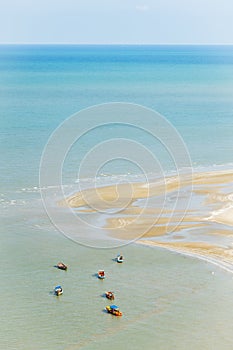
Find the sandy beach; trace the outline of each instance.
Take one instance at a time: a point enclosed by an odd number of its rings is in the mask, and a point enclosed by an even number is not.
[[[157,224],[166,224],[174,222],[207,221],[217,222],[228,225],[233,225],[233,171],[215,171],[211,172],[206,172],[167,177],[163,180],[159,180],[149,183],[136,183],[124,184],[93,188],[78,192],[68,197],[64,200],[59,201],[58,206],[67,206],[73,208],[78,208],[85,207],[85,210],[96,212],[114,208],[122,217],[118,220],[109,218],[108,223],[108,228],[127,226],[135,222],[135,218],[128,217],[129,215],[146,217],[146,220],[156,220]],[[186,215],[183,208],[176,207],[168,208],[164,202],[160,202],[156,206],[150,207],[146,204],[142,205],[137,202],[141,199],[157,198],[161,195],[164,199],[173,192],[175,200],[179,199],[180,191],[185,188],[187,193],[200,198],[202,203],[202,214],[196,215],[195,211],[192,207],[186,208]],[[123,218],[127,214],[127,221]],[[122,224],[123,220],[126,223]]]
[[[233,264],[232,251],[229,247],[233,234],[232,228],[233,224],[233,171],[214,171],[167,177],[163,180],[158,180],[148,183],[135,183],[93,188],[79,192],[59,202],[59,206],[67,206],[78,209],[82,212],[97,213],[105,217],[103,229],[112,237],[125,240],[138,241],[137,243],[161,247],[184,253],[216,260],[229,264]],[[147,199],[151,200],[148,206]],[[109,209],[114,211],[109,213]]]
[[[218,266],[228,271],[229,272],[233,273],[233,248],[226,249],[222,247],[217,246],[204,243],[194,242],[186,243],[188,242],[176,242],[166,243],[158,242],[147,240],[140,240],[136,242],[139,244],[155,247],[158,247],[170,250],[170,251],[205,260]]]
[[[233,197],[233,193],[220,193],[221,189],[227,185],[232,187],[233,191],[233,171],[219,171],[205,172],[190,174],[186,174],[178,176],[172,176],[168,177],[163,180],[156,180],[155,182],[145,183],[131,183],[100,187],[93,188],[78,192],[57,203],[61,206],[68,206],[74,208],[85,206],[90,206],[93,210],[97,210],[100,208],[108,208],[112,207],[119,208],[127,204],[127,208],[137,200],[148,198],[153,196],[166,195],[169,193],[182,190],[182,188],[187,187],[194,193],[204,195],[208,198],[209,203],[225,202],[229,201],[232,202]]]

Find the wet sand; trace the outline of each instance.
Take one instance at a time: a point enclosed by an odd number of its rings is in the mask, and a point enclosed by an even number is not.
[[[181,223],[180,222],[179,218],[171,223],[170,217],[160,217],[156,219],[155,217],[130,217],[126,216],[126,217],[111,218],[107,220],[107,224],[106,227],[109,231],[111,236],[116,237],[121,239],[132,240],[136,239],[140,237],[154,237],[166,235],[172,232],[179,232],[188,229],[196,228],[201,227],[205,227],[207,224],[199,222],[194,222],[194,219],[191,217],[185,217]]]
[[[166,195],[172,192],[180,191],[182,188],[187,187],[194,193],[208,197],[209,203],[226,202],[232,199],[229,194],[221,193],[220,191],[222,187],[227,184],[232,186],[232,192],[233,190],[233,171],[218,171],[189,174],[185,174],[181,176],[174,176],[168,177],[163,180],[156,180],[155,182],[145,183],[137,183],[123,184],[100,187],[93,188],[78,192],[70,196],[63,200],[59,201],[58,206],[67,206],[73,208],[85,207],[86,206],[96,211],[101,209],[112,208],[121,208],[129,210],[130,206],[138,200],[162,195]]]
[[[123,240],[138,240],[137,243],[161,247],[175,251],[210,259],[230,266],[233,262],[233,251],[229,247],[233,241],[233,170],[227,171],[218,171],[187,174],[180,176],[171,176],[164,179],[148,183],[135,183],[93,188],[79,192],[59,202],[59,206],[66,206],[78,209],[99,214],[104,222],[103,228],[110,236]],[[191,194],[191,202],[187,205]],[[148,206],[148,198],[152,200]],[[149,237],[153,240],[144,240]],[[115,209],[109,213],[109,209]]]
[[[228,248],[228,249],[221,247],[204,243],[198,242],[174,242],[168,243],[160,242],[145,240],[140,240],[135,243],[139,244],[158,247],[168,249],[172,251],[201,259],[213,263],[226,270],[233,273],[233,248]]]

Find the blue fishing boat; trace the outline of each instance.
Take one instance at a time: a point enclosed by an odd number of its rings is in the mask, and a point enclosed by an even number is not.
[[[63,290],[61,286],[59,285],[55,287],[54,290],[54,294],[58,296],[63,294]]]
[[[106,308],[107,312],[112,314],[113,315],[118,316],[122,316],[122,312],[120,311],[118,306],[114,305],[109,305],[111,306],[106,306]]]

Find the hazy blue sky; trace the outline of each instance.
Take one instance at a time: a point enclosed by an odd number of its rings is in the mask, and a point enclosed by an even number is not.
[[[233,43],[233,0],[37,0],[0,0],[0,42],[4,43],[11,42],[28,42],[35,43],[42,42],[47,43],[51,42],[76,43],[103,43],[107,44],[116,43],[137,43],[141,44],[154,43]]]

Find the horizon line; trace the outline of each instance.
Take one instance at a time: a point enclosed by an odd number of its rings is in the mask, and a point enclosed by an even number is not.
[[[232,46],[233,44],[233,43],[119,43],[91,43],[87,43],[67,42],[0,42],[0,45],[52,45],[79,45],[86,46],[90,45],[95,46],[116,46],[118,45],[133,46],[179,46],[209,46]]]

